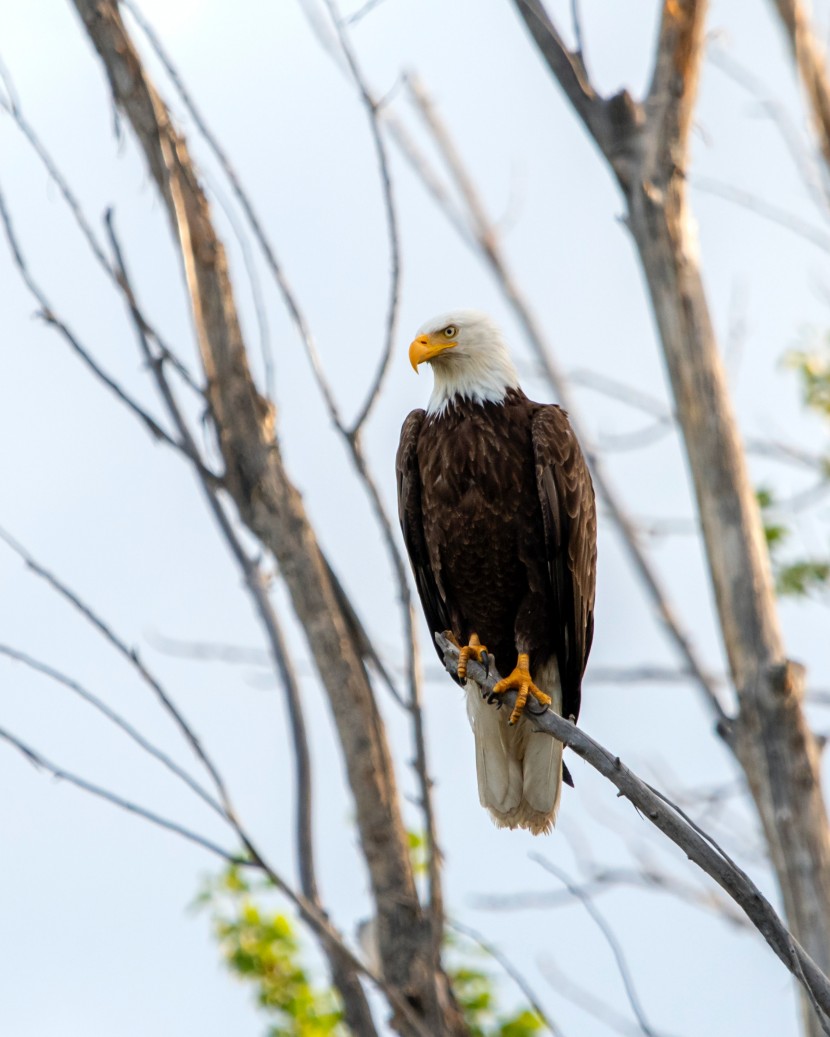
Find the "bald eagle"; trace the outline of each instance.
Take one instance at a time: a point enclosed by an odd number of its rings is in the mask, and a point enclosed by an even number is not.
[[[474,732],[479,798],[499,827],[524,828],[536,834],[550,831],[556,819],[563,774],[562,745],[548,734],[532,731],[522,712],[549,706],[564,716],[579,716],[582,679],[593,636],[596,565],[596,514],[593,488],[587,465],[565,412],[557,406],[533,402],[524,394],[501,332],[489,317],[473,310],[447,313],[424,324],[409,348],[413,369],[426,362],[432,366],[435,384],[426,409],[410,412],[403,425],[396,463],[400,524],[430,632],[447,632],[461,648],[458,677],[465,684],[469,718]],[[496,694],[515,688],[519,693],[512,715],[483,702],[477,684],[464,680],[470,656],[486,661],[489,652],[500,674],[507,675],[495,688]]]

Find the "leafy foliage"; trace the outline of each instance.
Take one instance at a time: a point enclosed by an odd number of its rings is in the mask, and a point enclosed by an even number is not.
[[[823,590],[830,585],[830,560],[813,558],[784,561],[781,556],[781,551],[791,535],[791,530],[776,519],[770,518],[770,512],[775,509],[777,502],[773,493],[768,487],[762,487],[755,492],[761,509],[767,545],[769,550],[776,584],[776,590],[779,596],[805,597],[814,592]]]
[[[485,971],[463,963],[447,970],[455,994],[471,1033],[472,1037],[532,1037],[545,1029],[538,1015],[526,1008],[520,1009],[514,1014],[505,1016],[499,1013],[495,999],[493,977]]]
[[[214,932],[227,966],[232,973],[255,988],[258,1002],[271,1019],[267,1037],[349,1037],[337,994],[332,988],[316,986],[301,963],[303,951],[292,922],[284,915],[265,906],[276,892],[267,878],[254,883],[248,880],[238,866],[232,865],[206,883],[196,899],[196,906],[210,911]],[[446,944],[451,963],[447,973],[473,1037],[533,1037],[544,1029],[539,1017],[525,1006],[514,1013],[503,1013],[497,1004],[494,976],[470,962],[471,953],[448,934]],[[410,832],[410,848],[416,869],[425,867],[424,838]]]
[[[258,1002],[274,1020],[268,1030],[268,1037],[346,1037],[347,1031],[342,1022],[342,1012],[333,989],[316,989],[301,963],[301,947],[290,920],[284,915],[266,908],[263,902],[274,889],[267,881],[254,887],[246,880],[237,866],[231,865],[215,879],[207,883],[197,901],[198,905],[210,908],[214,931],[227,966],[236,976],[255,985]]]
[[[766,486],[756,491],[764,522],[764,528],[779,596],[802,597],[830,588],[830,558],[797,558],[786,561],[782,558],[782,551],[792,531],[777,518],[770,517],[777,504],[773,491]],[[791,351],[785,358],[785,364],[798,374],[804,406],[824,419],[830,420],[830,333],[815,342],[812,349]],[[830,479],[830,454],[823,463],[824,479]]]
[[[814,349],[807,351],[791,351],[785,358],[786,365],[796,371],[800,379],[804,405],[823,417],[830,418],[830,332],[814,344]]]

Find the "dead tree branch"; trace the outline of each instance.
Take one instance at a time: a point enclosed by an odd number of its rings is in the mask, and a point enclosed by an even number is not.
[[[71,691],[122,731],[144,751],[154,758],[189,787],[202,800],[223,819],[227,819],[226,811],[220,802],[202,785],[168,755],[147,739],[119,713],[111,708],[105,702],[74,679],[54,667],[8,645],[0,644],[0,654],[37,672]]]
[[[279,620],[269,598],[260,565],[250,558],[237,535],[214,486],[202,476],[201,486],[208,505],[233,556],[239,566],[268,640],[272,665],[279,678],[285,697],[291,731],[294,758],[296,806],[295,811],[296,846],[302,895],[322,914],[323,908],[317,884],[312,834],[313,790],[311,761],[300,689]],[[179,408],[163,367],[152,354],[126,267],[122,250],[114,228],[112,215],[108,214],[106,222],[120,282],[128,303],[141,350],[153,372],[159,392],[182,439],[192,453],[196,453],[196,444]],[[328,960],[333,982],[342,997],[346,1020],[355,1032],[364,1032],[370,1037],[376,1032],[368,1003],[357,974],[338,944],[322,935],[321,942]],[[195,464],[197,475],[201,476],[201,469]]]
[[[801,83],[805,93],[821,153],[830,174],[830,81],[825,50],[819,43],[811,26],[808,6],[800,0],[773,0],[787,36]]]
[[[419,904],[399,809],[394,770],[374,696],[349,619],[334,586],[300,498],[283,465],[272,406],[258,392],[251,375],[230,282],[225,251],[214,230],[208,203],[182,137],[174,129],[167,109],[149,79],[113,0],[74,0],[82,22],[105,67],[114,100],[129,119],[166,207],[181,253],[217,437],[226,468],[225,483],[245,524],[275,556],[298,618],[305,631],[332,708],[356,808],[357,821],[377,911],[380,950],[386,984],[414,1006],[431,1028],[461,1035],[467,1032],[444,975],[434,967],[429,927]],[[403,1033],[412,1032],[412,1025],[398,1011],[393,1024]]]
[[[447,924],[449,929],[458,933],[475,943],[500,966],[505,973],[516,985],[527,1000],[530,1007],[549,1031],[555,1037],[562,1037],[562,1029],[552,1021],[549,1015],[541,1006],[539,997],[530,986],[521,969],[517,966],[502,952],[475,929],[455,920],[449,920]]]
[[[683,0],[663,6],[651,84],[643,102],[635,102],[625,90],[606,100],[573,74],[574,61],[538,0],[514,0],[515,6],[553,74],[613,171],[627,205],[627,222],[642,263],[674,395],[677,414],[691,468],[722,633],[740,709],[736,720],[720,727],[744,769],[760,815],[792,929],[821,969],[830,970],[830,832],[821,788],[818,747],[802,713],[804,670],[787,659],[779,625],[768,553],[702,281],[687,192],[688,143],[701,61],[706,4],[700,0]],[[819,1031],[806,1003],[805,1016],[813,1034]]]
[[[629,800],[639,812],[673,842],[735,901],[786,967],[802,985],[812,1002],[820,1006],[822,1013],[821,1025],[824,1033],[830,1034],[830,980],[782,922],[772,906],[742,869],[678,807],[638,777],[615,756],[570,721],[549,710],[539,714],[525,713],[526,720],[535,730],[545,732],[562,742],[612,783],[623,797]],[[491,660],[489,671],[471,661],[468,666],[468,677],[480,686],[483,697],[487,697],[500,678]],[[450,673],[457,674],[458,648],[441,634],[436,634],[436,642],[444,654],[445,664]],[[508,710],[515,704],[516,692],[511,691],[497,696]]]
[[[612,928],[594,903],[591,893],[573,882],[566,873],[539,854],[531,853],[530,858],[559,880],[563,884],[569,895],[581,903],[602,934],[615,960],[629,1004],[645,1037],[657,1037],[657,1033],[648,1021],[636,990],[633,979],[623,949]]]

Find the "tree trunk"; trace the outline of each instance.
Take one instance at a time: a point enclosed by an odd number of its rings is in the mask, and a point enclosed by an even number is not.
[[[639,104],[624,91],[609,100],[598,95],[589,80],[581,54],[569,51],[539,0],[513,0],[542,55],[613,170],[627,203],[627,222],[638,252],[659,332],[692,476],[721,630],[739,706],[738,715],[720,730],[742,767],[756,803],[793,934],[825,973],[830,972],[830,832],[821,788],[819,751],[802,710],[804,675],[800,666],[787,660],[779,625],[768,555],[757,501],[751,484],[700,273],[695,232],[685,193],[688,143],[701,56],[706,3],[701,0],[675,0],[664,4],[652,81],[647,97]],[[802,998],[806,1032],[814,1037],[824,1031],[808,999]]]
[[[385,982],[410,1004],[424,1031],[466,1037],[468,1031],[442,970],[434,965],[430,927],[419,904],[400,809],[394,770],[383,726],[359,650],[299,495],[282,464],[272,405],[259,394],[252,377],[238,319],[224,248],[213,227],[210,209],[184,141],[173,127],[169,112],[148,77],[122,21],[116,0],[73,0],[85,28],[103,62],[115,102],[129,119],[166,206],[182,259],[215,429],[225,466],[224,483],[246,525],[276,559],[329,698],[344,756],[375,905],[380,959]],[[415,1032],[409,1021],[397,1012],[392,1024],[405,1036]]]

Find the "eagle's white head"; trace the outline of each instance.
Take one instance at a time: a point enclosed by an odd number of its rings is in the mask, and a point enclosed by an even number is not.
[[[426,412],[431,415],[442,413],[452,400],[457,397],[479,403],[503,401],[509,388],[518,388],[519,378],[500,329],[487,314],[473,310],[459,310],[445,313],[425,323],[419,330],[409,349],[410,362],[416,371],[422,362],[430,363],[434,376],[434,386]]]

